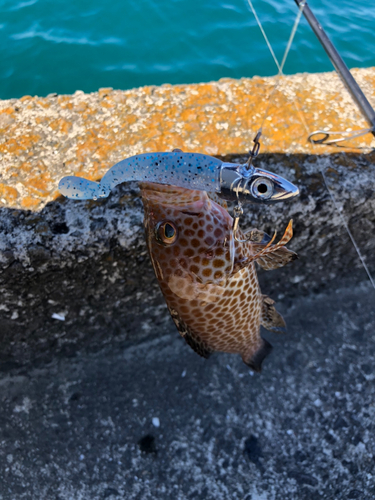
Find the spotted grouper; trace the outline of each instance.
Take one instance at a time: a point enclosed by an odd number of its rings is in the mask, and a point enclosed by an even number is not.
[[[141,190],[145,213],[144,220],[148,249],[156,276],[174,322],[180,334],[195,352],[206,358],[214,351],[240,354],[245,364],[255,371],[260,371],[263,360],[273,347],[260,336],[260,325],[273,332],[285,332],[285,323],[281,315],[276,311],[273,300],[261,293],[255,267],[255,261],[266,270],[280,268],[298,256],[284,246],[292,238],[292,220],[279,243],[273,245],[273,239],[261,231],[254,229],[244,233],[240,230],[233,236],[233,219],[225,208],[211,199],[206,192],[152,183],[141,183]]]

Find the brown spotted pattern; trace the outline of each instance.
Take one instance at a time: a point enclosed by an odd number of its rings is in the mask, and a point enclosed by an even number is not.
[[[145,216],[144,221],[149,252],[155,272],[173,319],[180,333],[194,350],[205,357],[212,351],[221,351],[240,354],[245,363],[251,365],[253,360],[264,347],[265,342],[260,336],[260,325],[263,317],[264,323],[263,299],[258,282],[253,257],[264,255],[264,259],[270,260],[272,248],[285,248],[279,245],[291,237],[291,224],[288,237],[284,236],[278,245],[262,244],[249,242],[241,243],[234,240],[232,230],[232,218],[224,208],[210,199],[205,192],[188,190],[180,188],[149,183],[141,184]],[[169,239],[163,234],[159,234],[167,225],[169,230]],[[240,232],[239,236],[242,240],[245,236]]]

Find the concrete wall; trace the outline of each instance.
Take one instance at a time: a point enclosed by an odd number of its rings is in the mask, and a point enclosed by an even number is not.
[[[57,192],[57,182],[63,175],[80,173],[98,180],[111,165],[123,157],[146,151],[167,151],[179,147],[186,151],[204,152],[232,161],[245,161],[244,153],[251,147],[252,139],[263,120],[269,93],[277,82],[275,78],[254,78],[181,86],[148,87],[127,91],[104,89],[89,96],[77,91],[73,96],[25,97],[21,99],[0,102],[0,152],[1,156],[0,201],[0,369],[51,360],[58,354],[69,356],[80,350],[97,351],[107,344],[122,346],[152,336],[159,335],[172,326],[149,262],[143,237],[141,202],[136,184],[118,186],[107,200],[80,202],[63,199]],[[298,252],[301,259],[278,271],[260,273],[260,280],[265,293],[280,301],[289,301],[299,294],[307,294],[343,283],[358,283],[367,277],[342,222],[342,217],[347,221],[371,272],[375,274],[375,155],[371,150],[373,138],[370,134],[350,143],[353,147],[346,149],[311,145],[306,142],[307,131],[329,127],[340,130],[367,126],[334,73],[317,75],[295,75],[281,80],[263,127],[264,137],[257,165],[277,172],[299,185],[302,196],[296,201],[272,207],[248,207],[242,225],[282,233],[290,218],[294,218],[295,232],[290,248]],[[375,104],[375,68],[353,71],[370,100]],[[326,180],[339,208],[335,209],[320,170],[326,171]]]

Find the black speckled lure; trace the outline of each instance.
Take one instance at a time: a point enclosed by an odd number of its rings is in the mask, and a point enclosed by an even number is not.
[[[167,185],[171,185],[182,188],[216,193],[221,199],[241,202],[270,203],[287,200],[293,198],[299,194],[298,188],[290,182],[274,173],[245,164],[226,163],[216,158],[203,154],[175,151],[171,152],[159,152],[136,155],[123,160],[116,164],[107,172],[99,183],[81,177],[71,176],[64,177],[59,184],[59,191],[68,198],[79,199],[96,199],[108,197],[111,191],[116,185],[129,181],[144,181]]]

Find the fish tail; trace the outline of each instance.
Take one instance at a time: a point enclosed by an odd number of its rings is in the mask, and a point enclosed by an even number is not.
[[[250,355],[243,355],[242,358],[245,364],[250,368],[256,372],[261,372],[262,364],[264,360],[272,350],[272,345],[266,340],[260,337],[260,345],[255,351],[253,350]]]

